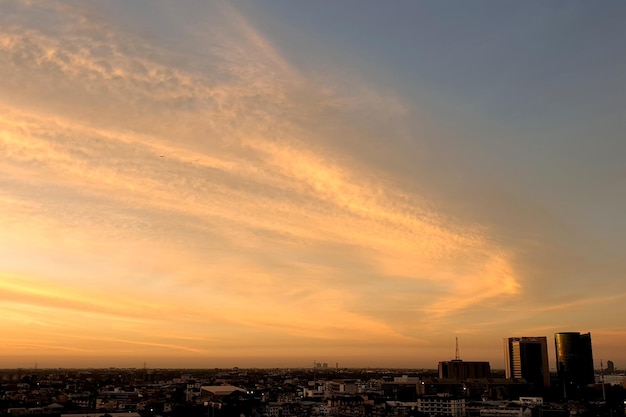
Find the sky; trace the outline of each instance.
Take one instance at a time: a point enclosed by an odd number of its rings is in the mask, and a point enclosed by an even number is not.
[[[176,367],[309,367],[316,361],[344,367],[431,367],[454,357],[457,337],[462,360],[490,360],[492,368],[503,368],[503,337],[548,336],[551,368],[555,368],[553,334],[560,331],[591,332],[596,367],[609,360],[626,369],[626,160],[626,54],[626,2],[477,1],[469,2],[347,0],[342,2],[240,1],[1,1],[0,6],[0,319],[0,367]]]

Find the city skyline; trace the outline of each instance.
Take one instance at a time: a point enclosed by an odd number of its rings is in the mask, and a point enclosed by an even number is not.
[[[626,279],[625,127],[626,59],[621,52],[626,41],[626,4],[573,1],[566,4],[473,2],[400,2],[392,6],[373,1],[294,3],[286,1],[134,2],[96,1],[4,1],[0,1],[0,327],[0,367],[101,367],[233,367],[307,367],[315,360],[350,367],[436,368],[439,362],[454,359],[457,336],[464,361],[489,361],[493,369],[503,369],[502,339],[571,331],[592,332],[595,367],[611,359],[619,370],[626,368]],[[555,346],[547,343],[551,369],[555,368]]]

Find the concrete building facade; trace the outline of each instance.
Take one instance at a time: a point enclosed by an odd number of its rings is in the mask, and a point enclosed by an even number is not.
[[[536,390],[541,390],[550,386],[550,379],[548,355],[547,344],[547,338],[544,336],[540,337],[513,337],[504,339],[504,347],[506,379],[524,379]]]

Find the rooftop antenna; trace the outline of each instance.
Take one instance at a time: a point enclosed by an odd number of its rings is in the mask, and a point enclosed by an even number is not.
[[[603,400],[606,404],[606,397],[605,386],[604,373],[603,362],[601,358],[601,373],[602,391]]]
[[[455,359],[456,361],[460,361],[460,355],[459,348],[458,337],[455,337],[455,346],[456,344],[455,351]]]

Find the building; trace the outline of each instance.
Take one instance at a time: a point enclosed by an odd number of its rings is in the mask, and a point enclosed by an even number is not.
[[[593,361],[591,337],[590,333],[583,334],[576,332],[561,332],[555,334],[555,341],[557,368],[557,375],[565,398],[573,398],[580,395],[582,390],[588,385],[595,383],[594,366]]]
[[[541,406],[545,403],[544,402],[542,397],[520,397],[519,399],[519,403],[526,406]]]
[[[361,416],[365,414],[364,399],[360,396],[341,396],[339,397],[335,397],[327,400],[327,405],[329,409],[336,409],[339,416]]]
[[[417,396],[430,395],[442,395],[447,394],[459,397],[466,397],[466,391],[464,386],[464,382],[450,379],[426,378],[428,379],[421,380],[419,384],[417,384]]]
[[[523,407],[502,407],[498,408],[486,408],[480,409],[480,417],[531,417],[532,413],[530,409],[526,409],[526,413]]]
[[[219,386],[201,386],[201,391],[200,398],[204,400],[220,400],[236,391],[245,393],[247,391],[236,386],[228,385],[221,385]]]
[[[545,337],[515,337],[504,339],[504,349],[506,373],[506,379],[523,379],[530,384],[533,390],[540,391],[550,386],[550,378],[547,345],[547,338]]]
[[[483,362],[463,361],[459,359],[455,359],[455,360],[439,362],[438,368],[439,372],[439,378],[442,379],[444,378],[458,380],[489,378],[491,377],[490,366],[489,362]]]
[[[532,417],[533,413],[532,409],[528,407],[524,407],[516,406],[513,404],[509,404],[511,405],[496,407],[498,408],[484,408],[480,409],[480,417]]]
[[[423,396],[417,399],[416,403],[418,412],[434,416],[461,417],[466,415],[465,403],[465,399],[441,395],[437,395],[433,396]]]
[[[385,397],[392,399],[396,401],[406,402],[410,402],[415,401],[418,395],[418,382],[412,381],[390,381],[388,382],[384,382],[381,384],[381,388]]]

